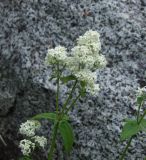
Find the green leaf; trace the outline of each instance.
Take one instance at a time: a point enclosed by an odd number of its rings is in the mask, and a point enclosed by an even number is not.
[[[126,122],[123,128],[121,135],[121,140],[123,140],[127,139],[136,134],[139,132],[139,125],[138,125],[136,120],[132,120],[134,121],[130,120]]]
[[[19,160],[31,160],[31,158],[27,156],[22,156],[24,157],[19,158]]]
[[[144,99],[142,96],[138,96],[137,99],[137,104],[140,105],[141,105],[141,104]]]
[[[125,140],[131,137],[132,136],[136,135],[138,132],[144,130],[146,127],[146,119],[143,119],[141,123],[138,125],[137,120],[126,120],[126,122],[122,130],[121,136],[121,140]]]
[[[140,124],[140,131],[144,131],[146,128],[146,119],[143,119],[141,123]]]
[[[63,143],[66,151],[69,152],[73,149],[72,148],[74,140],[74,136],[72,128],[70,124],[66,121],[61,121],[59,125],[59,130],[63,139]]]
[[[65,76],[60,78],[60,80],[64,83],[66,83],[72,80],[76,80],[76,77],[73,75],[68,75],[70,76]]]
[[[56,121],[57,119],[57,114],[55,113],[42,113],[37,115],[31,118],[35,120],[46,119]],[[67,120],[68,122],[69,118],[67,115],[66,115],[64,115],[63,120]]]
[[[80,82],[81,88],[80,93],[81,91],[81,97],[84,97],[86,94],[86,82],[82,81]]]

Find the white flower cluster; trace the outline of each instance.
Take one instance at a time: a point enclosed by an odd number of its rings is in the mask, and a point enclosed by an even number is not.
[[[40,147],[44,148],[47,143],[47,139],[46,138],[42,136],[40,137],[41,136],[36,136],[35,133],[35,131],[41,127],[41,123],[40,125],[39,121],[33,120],[27,120],[26,122],[21,124],[20,127],[19,132],[23,135],[27,136],[30,140],[25,139],[20,141],[19,147],[20,147],[23,154],[23,155],[28,156],[35,148],[37,143]]]
[[[33,137],[35,142],[41,147],[44,148],[47,144],[47,139],[45,137],[41,136],[36,136],[34,137]]]
[[[61,46],[58,46],[54,49],[48,49],[48,53],[45,59],[45,64],[47,65],[51,65],[59,62],[60,63],[64,63],[65,60],[67,56],[65,55],[67,55],[66,48]]]
[[[90,69],[94,70],[101,67],[105,67],[107,63],[105,57],[103,55],[99,54],[99,52],[101,49],[101,44],[99,38],[100,37],[99,33],[95,31],[89,30],[84,35],[79,37],[77,40],[77,46],[75,46],[72,50],[72,61],[78,63],[78,69]],[[71,66],[75,64],[69,63],[68,67],[71,68],[73,67]]]
[[[35,147],[35,143],[34,143],[29,140],[23,139],[25,140],[21,140],[19,146],[21,148],[21,152],[24,154],[22,155],[29,156],[29,154],[33,151]]]
[[[31,120],[27,120],[26,122],[21,124],[20,127],[19,131],[20,133],[29,137],[31,137],[35,135],[35,131],[40,128],[41,125],[40,124],[38,121]]]
[[[77,44],[80,46],[86,46],[90,48],[91,46],[92,50],[92,54],[97,54],[97,51],[98,53],[101,49],[101,45],[99,37],[100,39],[100,37],[99,33],[95,31],[90,30],[88,31],[84,34],[85,35],[79,37],[77,40]]]
[[[92,53],[90,49],[86,46],[77,46],[72,49],[72,54],[73,58],[72,56],[72,61],[75,61],[77,63],[78,69],[78,71],[80,67],[80,69],[85,68],[93,68],[93,66],[95,62],[95,58],[91,55]],[[71,63],[70,65],[69,63],[68,67],[72,67]]]
[[[145,97],[146,99],[146,86],[142,87],[144,88],[138,88],[138,91],[137,96],[140,97]]]
[[[89,70],[82,70],[80,71],[75,73],[75,75],[79,81],[82,81],[86,83],[88,85],[86,87],[86,91],[92,94],[92,95],[96,95],[100,89],[99,86],[99,84],[96,84],[96,72],[92,72]]]
[[[84,35],[79,37],[77,40],[77,46],[71,49],[71,53],[69,54],[67,53],[65,48],[59,46],[54,49],[50,49],[46,57],[46,64],[48,65],[56,63],[56,61],[61,62],[61,64],[66,64],[66,69],[70,71],[79,81],[83,81],[86,82],[87,86],[86,87],[86,91],[90,92],[92,95],[96,95],[98,92],[96,91],[99,91],[99,85],[96,84],[97,76],[96,78],[95,70],[99,68],[105,67],[107,63],[105,57],[102,55],[100,53],[101,48],[100,37],[99,33],[95,31],[89,30]]]

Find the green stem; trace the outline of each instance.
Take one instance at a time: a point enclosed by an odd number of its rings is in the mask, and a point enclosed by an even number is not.
[[[48,154],[48,160],[52,160],[53,155],[55,148],[55,144],[57,136],[58,126],[59,128],[59,122],[61,121],[58,120],[53,129],[52,138],[51,142],[51,146]],[[57,86],[56,101],[56,110],[58,116],[59,114],[59,92],[60,86],[59,85],[60,75],[59,66],[59,62],[57,65]]]
[[[140,124],[144,118],[146,114],[146,109],[143,114],[138,123],[139,126]]]
[[[66,110],[65,114],[67,114],[69,110],[73,107],[79,98],[80,98],[81,94],[79,94],[73,101],[71,104]]]
[[[59,125],[59,121],[55,124],[54,129],[52,136],[51,146],[48,154],[48,160],[52,160],[53,155],[55,147],[56,137],[57,139],[57,133]]]
[[[65,109],[66,109],[67,106],[69,101],[72,97],[72,95],[76,87],[78,81],[76,80],[69,95],[64,105],[63,104],[63,108],[61,114],[63,114]]]
[[[59,107],[59,82],[60,78],[59,67],[59,62],[57,65],[57,88],[56,101],[56,111],[58,115]]]
[[[137,115],[137,123],[139,123],[140,110],[143,103],[144,102],[141,102],[138,108]]]
[[[125,156],[126,156],[126,152],[127,152],[133,138],[133,135],[129,140],[120,158],[120,160],[124,160]]]

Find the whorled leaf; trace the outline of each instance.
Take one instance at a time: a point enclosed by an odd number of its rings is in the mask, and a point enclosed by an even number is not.
[[[125,140],[130,138],[130,137],[135,135],[140,131],[142,131],[146,129],[146,119],[143,119],[141,123],[139,124],[138,125],[137,120],[126,120],[126,122],[122,130],[121,136],[121,140]]]
[[[70,76],[65,76],[60,78],[60,80],[64,83],[66,83],[72,80],[76,80],[76,77],[73,75],[68,75]]]
[[[144,98],[142,96],[138,96],[137,99],[137,104],[140,105],[141,105],[142,101],[143,103]]]
[[[74,140],[74,136],[72,128],[70,124],[66,121],[61,121],[59,125],[59,130],[61,135],[63,139],[63,143],[66,151],[69,152],[73,149],[72,148]]]
[[[51,113],[44,113],[38,114],[33,117],[31,118],[35,120],[46,119],[56,121],[57,119],[57,114],[55,113],[49,112]],[[64,115],[63,120],[64,120],[68,121],[69,119],[70,118],[66,115]]]

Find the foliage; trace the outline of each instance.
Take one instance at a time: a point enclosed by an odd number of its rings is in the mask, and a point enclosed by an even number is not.
[[[96,69],[106,67],[106,60],[104,56],[100,52],[101,46],[99,37],[100,37],[99,33],[95,31],[89,30],[82,36],[77,39],[77,46],[71,49],[70,53],[67,53],[66,47],[58,46],[53,49],[48,49],[48,53],[45,59],[45,64],[50,67],[52,71],[52,76],[51,74],[50,80],[55,79],[57,87],[56,96],[56,111],[52,113],[51,112],[43,113],[36,115],[29,120],[26,124],[22,124],[20,130],[22,135],[27,135],[29,138],[29,140],[23,140],[20,142],[27,142],[24,144],[20,143],[20,147],[23,154],[27,156],[31,154],[29,153],[34,150],[36,142],[39,142],[39,146],[44,148],[46,142],[44,137],[35,136],[36,127],[35,122],[39,120],[46,119],[52,122],[54,126],[53,128],[50,147],[48,155],[48,160],[52,160],[54,152],[56,146],[56,142],[58,134],[59,133],[62,138],[64,147],[66,152],[70,152],[72,150],[74,141],[74,135],[73,130],[69,121],[68,112],[74,107],[76,102],[82,97],[89,93],[94,96],[98,96],[99,86],[96,82],[97,80]],[[59,105],[60,88],[68,83],[73,87],[69,88],[69,92],[67,96],[66,100],[63,104],[62,109]],[[32,149],[32,144],[34,145]]]
[[[137,135],[140,131],[144,131],[146,128],[146,119],[144,119],[146,115],[146,110],[143,111],[143,113],[140,113],[140,111],[143,105],[146,100],[146,87],[144,87],[138,90],[137,99],[138,110],[137,111],[136,118],[132,120],[128,119],[125,124],[122,130],[121,136],[121,140],[127,140],[128,138],[128,142],[127,145],[120,158],[120,160],[123,160],[125,158],[126,154],[127,151],[131,143],[131,142],[135,135]]]

